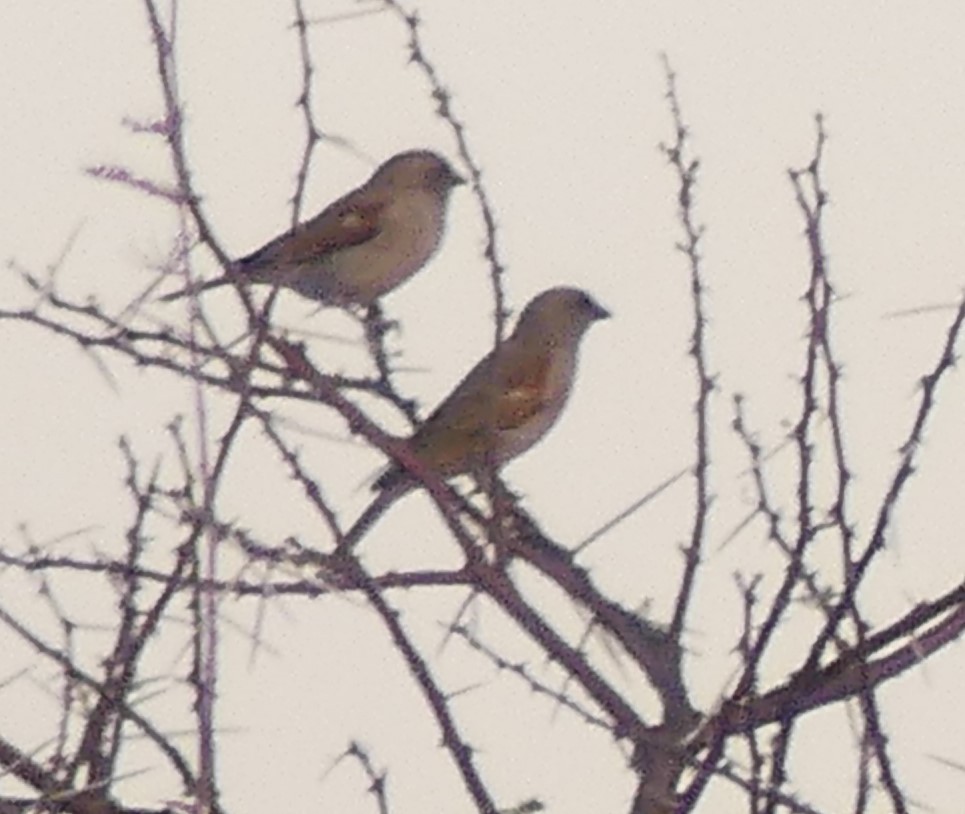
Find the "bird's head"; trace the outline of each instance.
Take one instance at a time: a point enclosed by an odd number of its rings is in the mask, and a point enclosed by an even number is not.
[[[553,337],[558,340],[565,339],[578,340],[593,322],[611,317],[610,312],[597,303],[588,293],[580,289],[569,287],[556,287],[543,292],[536,296],[524,309],[517,324],[516,333],[532,333],[537,336]]]
[[[424,150],[412,150],[395,155],[379,167],[372,177],[370,184],[385,185],[398,189],[406,188],[431,190],[441,194],[447,193],[454,187],[465,183],[465,179],[456,173],[445,159],[432,151]]]

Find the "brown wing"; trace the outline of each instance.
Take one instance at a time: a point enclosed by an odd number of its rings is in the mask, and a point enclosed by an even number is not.
[[[526,354],[523,362],[507,372],[506,386],[499,397],[495,412],[497,416],[496,426],[501,430],[511,430],[523,426],[543,409],[547,402],[547,381],[550,365],[550,354],[541,348],[541,352]]]
[[[416,432],[412,443],[428,462],[444,467],[461,468],[461,460],[479,456],[489,446],[492,433],[512,430],[524,425],[542,410],[546,403],[546,381],[549,369],[549,354],[543,352],[533,353],[508,343],[503,345],[495,355],[491,353],[474,368]]]
[[[292,232],[285,233],[239,261],[239,265],[250,269],[268,265],[287,264],[296,265],[317,260],[332,252],[369,241],[380,233],[381,214],[386,204],[386,200],[351,194],[332,204],[315,217],[301,224]]]
[[[493,447],[493,433],[508,432],[523,426],[546,407],[546,386],[550,368],[549,348],[526,349],[510,339],[495,353],[491,353],[477,364],[417,430],[410,442],[413,450],[423,463],[447,477],[464,472],[486,459]],[[396,465],[389,468],[374,484],[375,489],[386,489],[406,477],[404,471]]]

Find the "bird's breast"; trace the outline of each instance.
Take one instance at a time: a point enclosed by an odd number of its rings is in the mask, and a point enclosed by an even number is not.
[[[420,268],[434,253],[439,245],[444,225],[445,212],[444,203],[437,195],[422,190],[399,194],[393,202],[385,208],[379,233],[370,245],[387,254],[394,254],[414,270]]]
[[[435,197],[421,192],[401,194],[381,212],[379,232],[372,239],[364,243],[342,249],[326,259],[330,276],[327,282],[338,289],[329,293],[329,299],[339,299],[368,304],[397,287],[422,268],[439,246],[444,223],[444,210]]]

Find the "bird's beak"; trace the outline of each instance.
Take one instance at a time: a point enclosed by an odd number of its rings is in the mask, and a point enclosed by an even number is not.
[[[594,320],[610,319],[612,315],[611,312],[594,301],[592,303],[593,309],[591,313]]]
[[[457,173],[449,167],[447,173],[448,177],[448,181],[451,186],[458,186],[466,184],[467,180],[462,176]]]

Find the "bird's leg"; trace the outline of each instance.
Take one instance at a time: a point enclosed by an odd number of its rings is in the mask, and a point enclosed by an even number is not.
[[[384,316],[380,302],[376,301],[365,308],[360,317],[366,327],[367,336],[373,336],[381,339],[392,327],[398,327],[397,321],[393,320],[387,320]]]
[[[492,545],[495,560],[502,565],[508,561],[511,547],[514,509],[517,498],[505,485],[499,476],[498,467],[490,457],[486,465],[475,477],[478,488],[486,494],[490,509],[490,515],[487,525],[488,531],[487,538]]]
[[[415,401],[404,398],[397,392],[392,381],[392,371],[390,363],[390,357],[385,345],[385,337],[391,331],[399,328],[398,321],[384,319],[380,305],[376,302],[370,305],[361,317],[367,347],[377,370],[377,391],[395,404],[406,416],[411,421],[415,424],[417,417]]]
[[[379,304],[373,302],[360,317],[364,332],[367,348],[375,363],[381,380],[387,380],[390,373],[387,353],[384,340],[390,326],[384,319]]]

